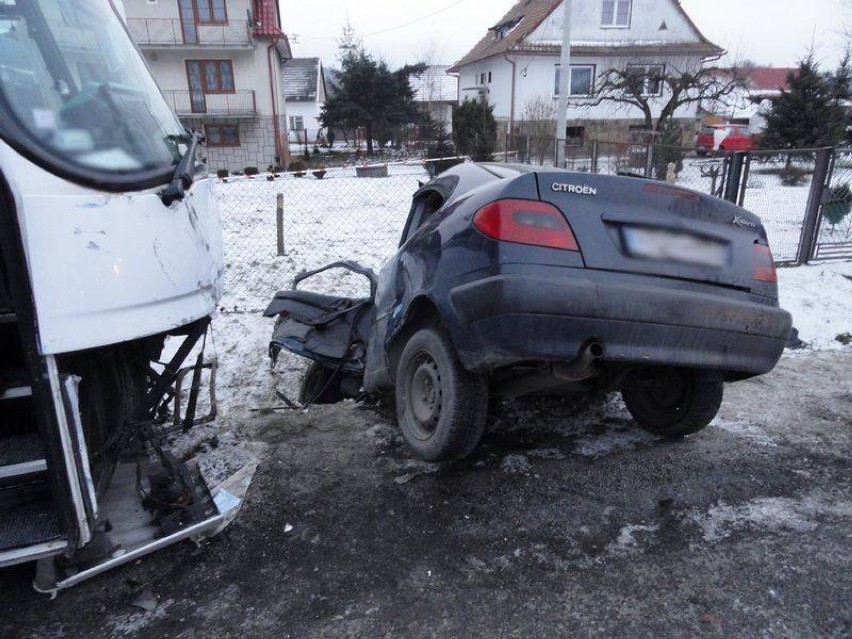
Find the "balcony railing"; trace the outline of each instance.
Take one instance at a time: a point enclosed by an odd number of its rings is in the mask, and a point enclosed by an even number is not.
[[[255,90],[240,90],[233,93],[207,93],[184,90],[163,90],[164,95],[167,101],[178,116],[208,116],[212,117],[231,116],[254,116],[257,112]]]
[[[198,24],[177,19],[155,18],[128,18],[127,25],[131,36],[138,45],[144,47],[223,46],[248,47],[254,44],[249,23],[245,21],[230,21],[224,24]]]

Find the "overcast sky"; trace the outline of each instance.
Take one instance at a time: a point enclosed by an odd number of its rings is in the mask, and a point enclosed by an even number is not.
[[[394,67],[428,58],[432,62],[449,64],[461,58],[489,28],[514,4],[513,0],[320,0],[280,0],[284,27],[290,37],[294,55],[301,57],[319,56],[327,66],[336,66],[338,52],[336,43],[347,17],[363,39],[368,50],[382,57]],[[682,5],[710,40],[726,48],[732,56],[749,59],[761,65],[792,66],[814,43],[820,60],[826,64],[835,65],[843,48],[843,24],[852,25],[852,0],[682,0]]]

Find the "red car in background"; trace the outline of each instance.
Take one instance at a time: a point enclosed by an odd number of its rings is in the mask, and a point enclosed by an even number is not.
[[[718,151],[724,153],[731,152],[752,151],[755,146],[754,141],[750,133],[748,125],[723,124],[704,126],[697,138],[696,145],[697,154],[701,157],[713,154]]]

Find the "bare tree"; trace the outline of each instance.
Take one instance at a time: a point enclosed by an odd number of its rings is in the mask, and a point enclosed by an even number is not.
[[[535,95],[525,101],[524,110],[524,118],[527,131],[531,138],[531,151],[536,157],[540,165],[544,164],[546,154],[554,149],[556,129],[556,109],[552,97],[545,95]]]
[[[746,68],[739,66],[729,69],[705,66],[700,63],[681,65],[676,58],[652,64],[636,61],[618,69],[608,69],[599,76],[594,104],[609,102],[639,109],[643,114],[647,131],[661,132],[680,107],[705,102],[721,101],[746,87]],[[662,105],[656,118],[655,113],[658,105]]]

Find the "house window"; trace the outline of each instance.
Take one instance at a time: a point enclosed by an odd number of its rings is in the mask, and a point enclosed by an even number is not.
[[[585,132],[585,127],[581,126],[566,127],[566,143],[570,145],[577,145],[581,146],[584,144]]]
[[[479,83],[480,85],[484,85],[488,83],[491,83],[492,79],[492,75],[490,71],[486,73],[484,72],[479,75]]]
[[[602,0],[602,13],[601,26],[612,28],[630,28],[632,8],[632,0]]]
[[[220,24],[227,23],[227,16],[225,4],[225,0],[193,0],[196,23],[201,24]]]
[[[232,63],[230,60],[188,60],[186,63],[190,89],[194,92],[211,93],[235,93],[235,87]]]
[[[664,82],[665,66],[657,64],[651,65],[629,65],[627,72],[627,76],[630,81],[630,88],[633,92],[638,93],[644,96],[658,96],[662,95]]]
[[[300,116],[289,116],[289,129],[292,131],[300,131],[304,130],[304,120],[303,116],[299,115]]]
[[[233,147],[240,146],[239,125],[205,125],[205,133],[207,140],[208,147]]]
[[[594,85],[595,65],[572,65],[569,87],[569,96],[589,96],[593,94]],[[556,67],[555,78],[554,96],[558,97],[559,95],[561,76],[560,68]]]

